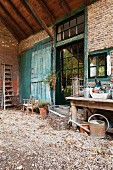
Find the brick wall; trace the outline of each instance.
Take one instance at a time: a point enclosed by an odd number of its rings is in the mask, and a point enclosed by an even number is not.
[[[88,7],[88,52],[89,52],[102,49],[113,47],[113,1],[111,0],[100,0],[89,6]]]
[[[17,55],[18,51],[18,44],[14,37],[12,35],[0,21],[0,87],[1,85],[2,68],[1,65],[2,63],[7,64],[11,64],[12,66],[12,73],[13,81],[14,91],[16,95],[18,91],[18,59]]]
[[[19,51],[18,49],[19,53],[20,53],[26,50],[31,48],[32,46],[38,42],[39,42],[49,37],[45,30],[44,30],[42,31],[41,31],[38,33],[31,36],[24,40],[19,43]],[[53,34],[53,28],[51,27],[49,27],[49,31]]]
[[[98,50],[110,48],[113,50],[113,1],[111,0],[98,0],[98,1],[89,6],[88,7],[88,52],[96,51]],[[110,55],[111,55],[111,59],[112,71],[111,79],[113,82],[113,52],[111,52]]]

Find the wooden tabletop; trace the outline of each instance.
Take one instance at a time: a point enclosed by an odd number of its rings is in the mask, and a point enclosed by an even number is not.
[[[67,99],[65,100],[70,100],[71,104],[75,104],[75,106],[79,106],[93,108],[98,109],[109,110],[113,111],[113,99],[102,99],[88,98],[82,97],[70,96],[65,98]]]

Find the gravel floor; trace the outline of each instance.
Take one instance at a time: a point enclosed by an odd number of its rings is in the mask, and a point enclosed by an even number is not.
[[[0,111],[0,170],[113,170],[113,140],[112,136],[106,135],[105,139],[99,139],[90,137],[88,134],[84,133],[75,132],[75,130],[66,128],[64,130],[63,128],[59,129],[54,127],[55,122],[59,122],[59,117],[56,121],[52,121],[51,117],[43,118],[39,115],[35,114],[31,115],[26,114],[19,111],[11,110],[5,111]]]

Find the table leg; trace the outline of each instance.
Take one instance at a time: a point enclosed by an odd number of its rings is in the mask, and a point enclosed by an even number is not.
[[[72,121],[78,122],[77,121],[77,109],[75,104],[72,100],[71,103],[71,109],[72,117]],[[72,127],[73,125],[76,129],[77,125],[74,123],[72,123]]]

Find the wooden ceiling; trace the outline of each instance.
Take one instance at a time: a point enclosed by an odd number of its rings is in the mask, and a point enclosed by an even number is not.
[[[2,22],[8,29],[18,41],[25,39],[31,35],[32,35],[43,29],[45,29],[49,36],[53,39],[53,37],[50,32],[48,28],[49,25],[57,23],[61,18],[62,17],[68,15],[66,16],[71,16],[72,12],[72,10],[76,9],[80,6],[84,4],[89,2],[89,0],[0,0],[0,19]]]

